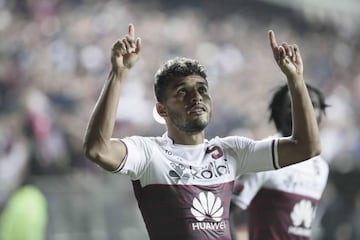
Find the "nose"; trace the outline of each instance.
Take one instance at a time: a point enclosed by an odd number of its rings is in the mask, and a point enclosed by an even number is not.
[[[202,102],[203,98],[202,100],[202,96],[197,90],[193,90],[195,91],[192,91],[191,100],[192,103],[197,103]]]

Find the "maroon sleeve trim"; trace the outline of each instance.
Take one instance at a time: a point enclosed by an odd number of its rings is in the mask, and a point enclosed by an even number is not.
[[[279,166],[277,152],[275,152],[276,150],[276,148],[278,144],[278,140],[276,139],[274,139],[271,144],[271,145],[272,161],[274,169],[278,169],[282,167]]]
[[[118,168],[113,171],[112,172],[112,173],[116,173],[121,171],[123,168],[127,159],[128,155],[128,150],[127,145],[123,142],[125,146],[126,152],[126,153],[123,160],[122,161]]]

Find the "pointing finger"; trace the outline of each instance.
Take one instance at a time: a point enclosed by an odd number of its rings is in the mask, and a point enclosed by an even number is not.
[[[273,49],[278,47],[277,41],[276,40],[275,33],[271,30],[268,32],[269,36],[270,45]]]
[[[133,39],[135,38],[135,29],[133,24],[129,24],[128,29],[129,36]]]
[[[277,62],[279,63],[280,59],[280,56],[278,47],[275,36],[274,32],[271,29],[268,33],[270,44],[270,45],[272,49],[273,54],[276,61]]]

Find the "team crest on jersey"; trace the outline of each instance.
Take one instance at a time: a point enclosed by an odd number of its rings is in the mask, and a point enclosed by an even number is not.
[[[192,214],[199,222],[192,223],[193,230],[211,230],[224,229],[226,225],[224,221],[222,221],[222,217],[224,210],[222,203],[220,198],[215,196],[212,192],[201,192],[198,196],[193,199],[192,206],[190,210]]]
[[[292,226],[289,227],[288,232],[291,234],[310,237],[311,231],[311,225],[314,215],[315,211],[312,205],[311,201],[303,199],[295,205],[290,215],[292,222]]]

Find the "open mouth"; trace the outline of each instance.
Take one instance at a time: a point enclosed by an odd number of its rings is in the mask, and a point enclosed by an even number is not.
[[[189,114],[198,114],[196,115],[202,114],[206,112],[206,107],[203,105],[198,105],[198,104],[193,106],[186,112]]]

